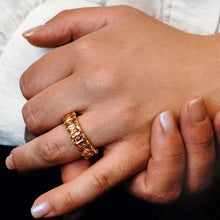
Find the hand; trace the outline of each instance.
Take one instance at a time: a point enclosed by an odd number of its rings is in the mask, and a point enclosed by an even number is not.
[[[91,8],[68,11],[60,14],[44,26],[27,36],[29,41],[35,45],[52,47],[57,46],[70,42],[73,38],[77,40],[66,45],[56,48],[31,66],[23,75],[21,79],[21,88],[24,95],[29,100],[22,110],[28,129],[37,134],[50,130],[26,145],[17,148],[13,150],[8,160],[8,167],[20,170],[27,170],[35,168],[46,167],[69,162],[78,159],[80,155],[73,146],[61,122],[62,115],[74,110],[80,113],[79,121],[88,137],[95,147],[104,146],[104,157],[72,181],[54,189],[38,198],[33,205],[43,204],[36,217],[58,215],[82,206],[121,181],[144,169],[150,156],[150,129],[153,118],[160,112],[168,108],[175,112],[179,110],[180,104],[188,94],[198,93],[204,95],[209,101],[209,110],[214,114],[216,105],[211,104],[218,96],[218,88],[215,75],[215,48],[211,43],[215,41],[215,37],[195,36],[184,33],[159,22],[139,11],[128,7],[114,7],[112,8]],[[210,73],[197,78],[196,72],[202,73],[209,68],[214,70]],[[205,85],[208,80],[212,84],[211,88]],[[204,61],[204,57],[210,58]],[[197,70],[193,69],[196,64]]]
[[[129,181],[126,188],[134,195],[148,201],[161,204],[166,204],[175,201],[182,194],[192,194],[201,192],[207,189],[210,185],[214,176],[214,170],[213,166],[216,165],[218,148],[215,146],[214,135],[212,124],[206,112],[206,107],[201,97],[195,98],[197,99],[190,98],[182,105],[180,117],[180,129],[173,115],[170,111],[163,112],[154,119],[151,134],[151,156],[149,160],[147,169],[142,171]],[[81,173],[87,169],[90,165],[88,161],[84,160],[80,160],[63,166],[62,171],[62,178],[64,182],[77,177]],[[220,112],[215,116],[214,121],[215,129],[220,127]],[[195,116],[201,115],[202,120],[197,121],[193,120]],[[77,214],[73,213],[68,215],[71,220],[75,219],[76,215]],[[168,130],[163,127],[164,124],[169,124]],[[219,129],[217,135],[219,136],[220,132]]]
[[[173,115],[170,111],[163,112],[154,119],[151,134],[151,156],[149,160],[147,169],[142,171],[133,178],[132,179],[127,186],[129,191],[136,196],[148,201],[161,204],[166,204],[175,201],[182,194],[191,194],[201,192],[208,188],[210,185],[214,176],[214,169],[213,167],[216,163],[216,152],[218,152],[218,148],[216,149],[212,124],[206,112],[206,107],[201,97],[194,99],[190,98],[181,106],[180,125],[179,129]],[[87,169],[88,169],[90,165],[89,161],[83,160],[79,160],[62,166],[62,176],[63,182],[71,181]],[[81,213],[74,213],[68,214],[69,220],[77,219]],[[220,125],[220,114],[217,114],[214,120],[215,127]],[[195,112],[196,110],[196,116],[200,115],[203,120],[201,121],[194,121]],[[165,127],[162,126],[167,123],[170,124],[169,130]]]
[[[212,182],[217,158],[218,148],[215,148],[214,134],[211,121],[206,113],[206,108],[204,103],[200,97],[195,99],[188,99],[183,105],[181,109],[180,120],[180,130],[171,112],[166,112],[161,114],[155,118],[152,126],[151,139],[151,157],[148,163],[147,169],[136,175],[130,182],[128,186],[129,191],[136,196],[151,202],[163,204],[176,200],[182,193],[189,194],[201,192],[208,188]],[[215,128],[220,125],[220,114],[218,113],[214,120]],[[167,127],[163,128],[163,126],[167,124],[172,125]],[[220,133],[218,129],[218,138]]]

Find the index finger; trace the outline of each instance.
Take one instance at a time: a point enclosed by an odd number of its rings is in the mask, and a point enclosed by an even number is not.
[[[82,206],[91,201],[117,184],[123,180],[129,177],[135,173],[141,170],[146,166],[146,162],[149,156],[149,145],[141,146],[138,147],[125,141],[126,142],[116,143],[114,145],[110,146],[112,150],[105,156],[96,163],[71,182],[66,183],[42,195],[35,201],[33,206],[31,210],[32,214],[35,218],[46,217],[51,217],[60,215],[76,209]]]

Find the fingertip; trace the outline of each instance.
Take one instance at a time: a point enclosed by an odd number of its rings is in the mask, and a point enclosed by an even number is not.
[[[193,120],[195,122],[200,122],[204,121],[207,115],[207,111],[206,106],[204,102],[204,101],[201,96],[198,97],[190,101],[189,104],[188,109],[191,120]]]
[[[176,121],[171,111],[165,111],[155,118],[152,128],[151,143],[151,152],[153,157],[160,163],[165,163],[168,165],[175,163],[174,164],[178,164],[184,163],[185,155],[182,138]]]
[[[202,97],[200,96],[193,96],[187,99],[186,100],[181,107],[180,122],[182,124],[186,124],[187,126],[191,126],[194,124],[206,121],[208,115],[206,106],[204,101]]]
[[[170,111],[166,111],[164,112],[159,115],[160,123],[164,131],[168,134],[172,134],[178,131],[177,123],[176,122],[173,115]]]
[[[201,144],[203,140],[206,143],[208,139],[212,139],[213,135],[213,131],[210,118],[207,111],[206,105],[202,97],[200,96],[196,96],[198,97],[192,97],[186,100],[183,104],[181,108],[180,121],[181,132],[183,136],[186,146],[187,148],[187,144],[191,145],[193,143]],[[220,122],[220,116],[219,114],[219,119],[216,118],[216,126],[218,121]],[[220,123],[219,124],[219,131],[220,129]]]
[[[13,159],[13,155],[11,154],[6,158],[5,163],[6,167],[10,170],[15,170],[16,169],[15,164]]]
[[[38,47],[50,48],[54,48],[60,46],[61,46],[72,41],[72,35],[71,31],[68,30],[70,29],[64,28],[64,25],[55,24],[51,23],[45,23],[47,24],[37,26],[28,30],[21,34],[31,45]]]
[[[37,205],[33,205],[31,209],[31,213],[34,218],[39,218],[44,217],[49,215],[52,210],[52,206],[50,202],[43,202]]]
[[[47,41],[51,38],[50,35],[51,35],[49,31],[51,29],[45,28],[45,25],[40,25],[35,27],[34,27],[22,33],[23,38],[27,40],[31,45],[38,47],[52,48],[50,41]]]
[[[31,38],[37,31],[42,29],[43,25],[38,25],[40,26],[37,26],[26,31],[22,33],[22,35],[25,39],[29,40],[27,39]]]
[[[182,154],[183,150],[183,147],[182,149],[183,144],[178,125],[175,118],[171,111],[165,111],[156,117],[153,123],[151,135],[151,149],[152,153],[156,158],[164,154],[169,157],[170,156],[175,152],[180,151]],[[165,159],[160,158],[163,160]]]

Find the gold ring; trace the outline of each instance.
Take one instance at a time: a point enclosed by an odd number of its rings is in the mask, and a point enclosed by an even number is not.
[[[72,141],[77,148],[81,153],[81,154],[85,159],[89,159],[91,157],[95,154],[98,154],[98,150],[94,148],[90,142],[89,141],[81,127],[76,114],[75,112],[74,112],[66,114],[63,118],[63,122],[69,134]]]

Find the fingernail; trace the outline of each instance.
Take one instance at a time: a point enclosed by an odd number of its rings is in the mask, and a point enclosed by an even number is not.
[[[207,114],[207,112],[206,107],[202,98],[203,97],[199,97],[195,99],[191,101],[190,100],[189,107],[189,113],[192,120],[196,122],[200,122],[204,120]]]
[[[37,31],[38,30],[39,30],[44,26],[42,25],[38,26],[37,26],[28,30],[23,33],[22,34],[23,37],[26,38],[27,38],[33,35],[33,33]]]
[[[31,213],[34,218],[39,218],[43,217],[49,213],[50,211],[51,213],[52,208],[51,204],[49,202],[45,202],[43,203],[42,203],[36,206],[33,206],[31,209]]]
[[[160,122],[163,128],[166,133],[171,134],[175,133],[177,128],[176,122],[171,112],[170,111],[166,111],[160,114]]]
[[[15,164],[14,163],[12,154],[10,154],[6,159],[5,163],[7,168],[10,170],[16,169],[15,168]]]

